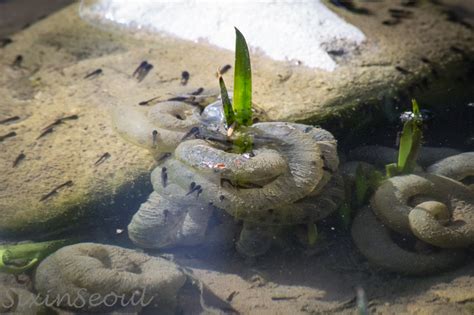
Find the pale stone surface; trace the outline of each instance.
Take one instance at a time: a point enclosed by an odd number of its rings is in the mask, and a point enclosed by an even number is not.
[[[110,214],[119,215],[127,198],[132,198],[139,194],[149,195],[146,189],[152,160],[147,152],[121,139],[111,127],[107,104],[103,102],[107,93],[97,80],[83,80],[84,75],[90,70],[90,65],[81,64],[78,59],[103,53],[94,51],[98,46],[92,44],[94,40],[90,37],[85,41],[63,41],[69,36],[66,30],[61,37],[54,34],[55,24],[48,27],[48,21],[44,21],[50,34],[35,26],[15,37],[14,42],[2,51],[0,68],[1,94],[0,107],[1,119],[18,116],[19,120],[0,125],[0,135],[16,132],[16,137],[7,138],[0,143],[1,176],[0,187],[0,234],[27,234],[29,239],[38,237],[40,233],[52,233],[75,226],[83,219],[89,216],[90,223],[102,224],[99,219],[107,209]],[[63,116],[77,115],[78,119],[68,120],[54,127],[54,131],[37,140],[45,127]],[[107,39],[99,48],[109,52],[121,49],[121,43],[111,43],[107,36],[101,36],[101,40]],[[25,57],[21,68],[12,68],[10,59],[21,53]],[[43,201],[39,201],[55,188],[71,180],[73,185],[59,189],[58,193]],[[95,162],[107,151],[111,157],[96,167]],[[26,157],[13,167],[14,162],[21,152]]]
[[[288,60],[299,61],[307,66],[332,71],[337,67],[327,50],[353,52],[366,38],[360,30],[344,21],[318,0],[305,1],[265,0],[254,1],[244,0],[197,1],[181,0],[174,1],[152,0],[125,1],[121,0],[100,0],[98,1],[83,1],[82,16],[99,24],[101,19],[122,25],[129,28],[139,28],[157,31],[191,41],[205,41],[224,49],[235,50],[234,27],[238,28],[245,35],[247,43],[253,48],[276,60]]]

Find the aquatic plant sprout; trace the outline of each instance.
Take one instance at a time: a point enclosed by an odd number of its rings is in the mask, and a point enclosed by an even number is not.
[[[15,245],[10,245],[0,246],[0,272],[5,272],[15,274],[20,274],[34,267],[38,263],[61,247],[72,244],[74,242],[69,239],[63,239],[61,240],[57,240],[38,243],[27,243]]]
[[[368,191],[369,191],[369,181],[364,172],[361,164],[359,164],[356,170],[355,183],[355,202],[357,207],[361,206],[365,203]]]
[[[222,77],[219,72],[219,81],[221,96],[223,107],[224,116],[228,127],[232,126],[232,125],[235,121],[235,116],[231,101],[228,95],[227,89],[224,81]]]
[[[230,100],[225,83],[220,73],[218,73],[224,116],[228,130],[227,135],[230,137],[235,129],[241,129],[252,124],[252,89],[251,66],[249,51],[246,41],[242,33],[235,27],[236,37],[234,76],[233,104]],[[243,153],[251,151],[253,144],[253,140],[251,135],[241,132],[233,142],[234,146],[233,152],[238,153]]]
[[[369,198],[379,187],[383,180],[399,175],[412,173],[415,169],[418,156],[421,148],[422,132],[423,115],[416,100],[412,99],[412,112],[404,112],[400,117],[404,124],[399,146],[398,159],[397,163],[393,163],[385,165],[386,173],[385,177],[381,172],[374,170],[368,171],[363,169],[360,163],[355,172],[354,199],[350,193],[348,199],[340,208],[339,211],[344,225],[346,225],[353,208],[359,208],[368,202]]]
[[[314,223],[308,223],[307,228],[308,242],[309,246],[314,246],[319,238],[318,235],[317,225]]]
[[[422,132],[421,127],[423,121],[422,116],[420,112],[419,106],[415,99],[412,99],[412,106],[413,110],[410,115],[410,119],[407,119],[404,125],[400,141],[398,162],[397,163],[398,172],[403,174],[412,173],[415,168],[419,150],[421,147]]]
[[[252,88],[251,65],[248,47],[245,39],[241,32],[235,27],[236,35],[235,64],[234,81],[233,108],[236,115],[236,120],[239,125],[244,126],[249,126],[252,122]]]
[[[380,171],[373,169],[369,169],[361,163],[359,163],[355,171],[354,184],[346,186],[345,201],[339,208],[338,210],[340,218],[344,227],[349,228],[351,221],[351,216],[354,212],[353,209],[358,209],[369,202],[370,198],[380,185],[382,181],[387,178]]]
[[[234,78],[233,104],[231,103],[223,78],[219,74],[219,80],[225,118],[227,126],[231,128],[235,121],[239,126],[250,126],[252,122],[252,83],[250,57],[248,47],[245,39],[241,32],[235,27],[236,39]]]
[[[401,118],[404,123],[402,134],[400,139],[398,160],[396,164],[390,164],[386,165],[386,172],[388,177],[395,176],[401,174],[408,174],[413,172],[416,166],[416,161],[421,147],[422,133],[422,126],[423,118],[417,102],[414,98],[412,101],[412,112],[406,112],[402,114]]]
[[[413,173],[421,146],[423,117],[418,104],[414,98],[412,101],[412,112],[404,112],[400,117],[404,124],[399,146],[398,159],[397,163],[389,164],[385,166],[386,172],[386,178],[388,178],[399,175]],[[356,205],[361,206],[366,200],[371,192],[373,192],[384,178],[379,172],[374,171],[367,174],[359,167],[356,173]]]

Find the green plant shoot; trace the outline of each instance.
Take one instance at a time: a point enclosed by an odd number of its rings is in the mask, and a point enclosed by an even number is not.
[[[402,174],[408,174],[413,172],[416,166],[416,161],[421,147],[422,137],[422,118],[418,103],[413,98],[412,103],[412,118],[407,120],[404,124],[400,140],[398,160],[396,164],[390,164],[386,165],[386,172],[388,177],[390,177]]]
[[[352,203],[356,208],[358,208],[367,203],[372,193],[377,190],[377,189],[380,184],[384,179],[384,177],[382,173],[376,170],[365,170],[361,164],[359,164],[356,170],[355,177],[355,197]]]
[[[234,153],[241,153],[252,151],[253,141],[252,136],[247,134],[242,129],[252,124],[252,87],[251,68],[249,52],[245,38],[239,30],[235,27],[236,33],[236,44],[234,74],[234,85],[233,104],[230,100],[225,83],[222,77],[219,73],[219,83],[225,120],[228,128],[228,136],[231,136],[234,129],[238,132],[238,136],[234,141]]]
[[[20,274],[34,267],[38,263],[45,258],[60,248],[67,245],[74,243],[74,241],[69,239],[62,239],[64,240],[59,240],[37,243],[30,243],[0,246],[0,272],[5,272],[15,274]]]
[[[234,112],[232,106],[232,104],[228,95],[227,89],[225,85],[225,83],[222,77],[222,76],[219,75],[219,81],[221,96],[222,101],[223,105],[224,117],[225,117],[227,126],[230,127],[235,121],[235,117]]]
[[[355,206],[358,207],[362,206],[366,200],[368,194],[369,188],[369,182],[367,177],[362,168],[361,164],[359,164],[356,170],[355,177]]]
[[[393,177],[399,175],[398,170],[398,168],[397,163],[393,163],[385,165],[386,177],[388,178]]]
[[[398,172],[403,174],[412,173],[416,166],[416,161],[418,157],[419,151],[421,147],[422,133],[421,124],[422,126],[422,119],[418,104],[414,98],[412,101],[412,106],[413,118],[405,122],[400,140],[398,161],[397,164],[398,168]]]
[[[397,163],[388,164],[385,166],[386,172],[386,177],[381,172],[374,170],[367,170],[359,163],[355,173],[355,178],[354,185],[348,188],[349,193],[346,190],[346,202],[340,206],[339,213],[342,219],[344,226],[349,226],[351,209],[356,209],[367,203],[371,196],[385,179],[403,174],[408,174],[413,172],[416,166],[416,161],[421,147],[422,137],[422,118],[420,110],[416,100],[412,100],[412,114],[404,124],[400,141],[398,159]]]
[[[307,227],[308,239],[308,243],[310,246],[314,246],[316,243],[318,239],[318,232],[316,224],[312,223],[308,223]]]
[[[241,32],[235,27],[236,35],[235,57],[234,78],[234,83],[233,106],[236,121],[241,126],[250,126],[252,123],[252,86],[251,65],[248,47],[245,39]]]

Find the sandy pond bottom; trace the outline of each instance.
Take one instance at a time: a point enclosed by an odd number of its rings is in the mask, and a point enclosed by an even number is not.
[[[472,262],[456,270],[429,277],[406,277],[374,269],[366,261],[355,249],[347,233],[334,232],[330,225],[322,233],[325,238],[315,252],[305,252],[300,249],[276,249],[264,256],[253,261],[245,260],[233,251],[224,252],[180,251],[173,254],[175,261],[192,269],[195,275],[202,279],[220,299],[229,301],[233,308],[244,314],[356,314],[356,287],[363,288],[368,298],[368,305],[372,314],[474,314],[474,278],[474,266]]]
[[[189,270],[207,286],[215,297],[205,297],[206,303],[212,306],[223,306],[221,301],[225,301],[241,314],[357,314],[356,297],[356,288],[363,288],[368,299],[368,306],[371,314],[474,314],[474,278],[474,264],[469,256],[469,263],[455,270],[428,277],[406,277],[380,270],[368,265],[365,258],[359,254],[352,243],[349,234],[336,224],[328,222],[320,232],[321,239],[314,251],[306,251],[301,248],[274,248],[264,256],[253,260],[245,259],[233,250],[213,250],[198,248],[182,248],[167,253],[147,252],[154,256],[162,256],[172,260]],[[177,314],[198,314],[200,308],[198,291],[182,289]],[[24,275],[16,278],[10,275],[0,273],[0,284],[13,287],[23,287],[31,289],[32,284],[29,278]],[[99,234],[97,242],[128,247],[132,245],[122,236],[114,239]],[[156,309],[146,308],[139,314],[156,314]],[[64,311],[59,314],[72,314]]]

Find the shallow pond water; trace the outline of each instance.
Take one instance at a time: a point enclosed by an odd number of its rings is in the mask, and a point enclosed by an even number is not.
[[[413,23],[411,13],[429,21],[430,11],[453,9],[455,4],[420,3],[413,1],[371,3],[331,1],[326,6],[363,29],[369,38],[367,45],[341,58],[329,47],[338,68],[332,80],[326,72],[267,58],[251,50],[254,90],[253,124],[231,133],[226,123],[215,68],[220,68],[233,102],[234,54],[202,43],[192,43],[141,32],[132,35],[79,19],[76,4],[0,42],[0,149],[0,313],[29,314],[333,314],[470,314],[474,313],[474,111],[472,41],[464,43],[465,55],[451,48],[451,55],[459,56],[445,67],[427,70],[432,87],[422,87],[424,78],[396,63],[393,70],[403,78],[409,77],[419,83],[412,94],[400,78],[380,83],[384,89],[361,95],[365,98],[348,110],[330,104],[293,108],[315,97],[311,88],[343,91],[335,82],[342,79],[356,86],[356,73],[364,73],[368,59],[384,56],[366,54],[365,50],[388,49],[374,44],[384,36],[398,34],[385,24],[387,32],[375,42],[365,18],[388,14],[400,23]],[[386,165],[399,162],[399,148],[417,142],[416,131],[422,134],[419,150],[413,153],[411,171],[387,172]],[[446,24],[446,39],[453,32],[466,36],[470,19]],[[411,98],[417,98],[422,111],[418,117]],[[458,78],[452,85],[442,77]]]

